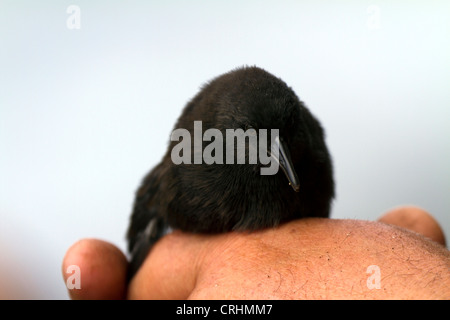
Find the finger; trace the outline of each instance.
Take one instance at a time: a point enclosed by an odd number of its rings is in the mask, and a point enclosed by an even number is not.
[[[125,298],[126,290],[126,284],[127,260],[124,254],[115,246],[105,241],[94,239],[84,239],[77,242],[69,248],[63,260],[62,269],[64,280],[67,286],[70,298],[76,300],[107,299],[121,299]]]
[[[378,221],[393,225],[399,226],[418,233],[435,241],[445,246],[446,243],[444,234],[438,222],[426,211],[420,208],[412,206],[403,206],[392,209],[379,218]]]
[[[197,274],[198,266],[202,264],[203,258],[202,251],[206,243],[213,245],[213,236],[209,235],[196,235],[175,231],[160,239],[152,248],[140,268],[131,280],[129,285],[127,298],[131,300],[138,299],[158,299],[156,300],[171,299],[180,300],[188,298],[194,288]]]

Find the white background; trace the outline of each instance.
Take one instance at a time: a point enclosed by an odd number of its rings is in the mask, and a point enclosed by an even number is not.
[[[159,161],[165,151],[171,130],[183,107],[205,82],[222,73],[243,65],[257,65],[285,80],[321,121],[327,132],[327,142],[334,159],[337,194],[332,213],[332,218],[353,218],[373,220],[388,209],[401,204],[414,204],[431,211],[450,236],[450,89],[450,1],[444,1],[65,1],[0,1],[0,286],[4,291],[10,285],[17,289],[8,296],[47,299],[64,299],[68,298],[61,274],[61,263],[66,249],[79,238],[90,237],[105,239],[125,250],[125,234],[135,190],[144,174]],[[65,23],[70,16],[65,10],[72,4],[80,6],[80,29],[69,29]]]

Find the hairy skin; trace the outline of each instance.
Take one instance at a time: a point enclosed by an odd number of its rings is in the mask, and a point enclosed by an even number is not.
[[[73,299],[300,299],[450,299],[450,253],[444,246],[445,240],[438,223],[424,210],[412,207],[401,207],[389,211],[376,222],[317,218],[310,218],[293,221],[272,229],[247,233],[234,232],[216,235],[196,235],[177,231],[162,238],[155,246],[130,284],[126,287],[127,260],[124,254],[112,244],[97,239],[84,239],[74,244],[67,252],[63,262],[63,277],[66,282],[69,275],[65,271],[68,265],[78,265],[82,273],[81,290],[69,290],[69,295]],[[368,266],[378,266],[380,273],[380,289],[367,287],[367,282],[374,272]]]
[[[136,299],[450,299],[450,253],[444,247],[415,233],[384,223],[353,220],[334,220],[318,218],[308,218],[285,224],[278,228],[248,233],[233,233],[214,236],[189,235],[177,232],[167,236],[158,243],[130,285],[128,298]],[[369,289],[366,282],[373,272],[366,272],[371,265],[379,266],[381,289]]]

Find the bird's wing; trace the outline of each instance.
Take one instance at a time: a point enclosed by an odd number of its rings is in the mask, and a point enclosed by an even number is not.
[[[148,254],[153,245],[167,232],[168,228],[166,223],[163,218],[157,217],[153,217],[142,232],[139,232],[135,240],[135,243],[131,252],[131,258],[129,267],[128,272],[128,279],[130,280],[141,266]]]
[[[137,191],[129,228],[127,233],[128,245],[128,249],[131,256],[129,270],[129,280],[132,277],[142,264],[151,248],[168,230],[168,225],[165,217],[164,207],[161,202],[161,198],[163,193],[163,186],[161,185],[164,178],[164,168],[161,163],[153,169],[144,179],[140,187]]]

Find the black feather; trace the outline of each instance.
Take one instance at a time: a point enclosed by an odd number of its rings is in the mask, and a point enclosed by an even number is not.
[[[127,236],[132,257],[130,277],[137,270],[153,244],[170,228],[191,232],[210,233],[259,229],[276,226],[286,221],[306,217],[328,217],[334,193],[332,161],[325,142],[324,132],[318,120],[314,117],[291,89],[280,79],[257,67],[246,67],[231,71],[212,80],[186,105],[174,128],[185,128],[194,136],[194,121],[202,121],[203,132],[210,128],[219,129],[225,137],[226,129],[278,129],[291,158],[292,164],[300,182],[300,191],[294,193],[281,169],[276,175],[261,175],[259,171],[261,164],[226,164],[224,159],[224,164],[174,164],[171,159],[171,149],[180,142],[171,141],[167,152],[160,163],[146,176],[137,192]],[[203,142],[203,148],[211,142]]]

